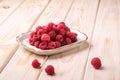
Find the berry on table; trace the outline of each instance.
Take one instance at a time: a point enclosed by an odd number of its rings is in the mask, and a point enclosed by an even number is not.
[[[55,74],[55,70],[53,66],[52,65],[48,65],[45,69],[45,72],[49,75],[54,75]]]
[[[91,61],[92,66],[96,69],[99,69],[101,66],[102,65],[101,62],[100,58],[96,57],[94,57]]]
[[[37,59],[34,59],[32,62],[32,66],[35,68],[39,68],[41,64]]]

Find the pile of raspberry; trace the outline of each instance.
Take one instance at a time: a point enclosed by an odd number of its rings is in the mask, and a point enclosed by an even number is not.
[[[31,32],[30,35],[29,39],[29,43],[34,46],[43,50],[58,48],[59,47],[70,44],[77,41],[77,34],[75,33],[70,31],[69,26],[68,28],[64,22],[60,22],[59,24],[55,24],[51,22],[46,25],[48,26],[38,26],[35,31]]]

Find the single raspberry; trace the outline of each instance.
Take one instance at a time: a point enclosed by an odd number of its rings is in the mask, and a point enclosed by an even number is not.
[[[49,23],[48,24],[45,28],[47,32],[51,31],[54,24],[54,23],[51,22]]]
[[[37,35],[41,35],[46,32],[45,31],[44,29],[40,29],[37,31]]]
[[[43,50],[47,49],[47,43],[46,42],[42,42],[39,44],[39,48]]]
[[[29,39],[29,44],[32,45],[34,45],[34,40],[33,42],[32,38]]]
[[[77,41],[77,37],[75,37],[71,39],[73,41],[71,42],[76,42]]]
[[[54,42],[49,42],[48,44],[48,48],[51,49],[57,48],[56,47],[56,43]]]
[[[36,28],[36,32],[40,31],[39,30],[39,29],[43,29],[43,26],[37,26]]]
[[[67,31],[66,34],[68,37],[72,39],[76,37],[76,36],[74,32]]]
[[[70,31],[70,28],[66,26],[65,29],[66,31]]]
[[[66,44],[71,44],[72,42],[70,38],[66,38],[65,40]]]
[[[99,69],[101,66],[101,61],[98,57],[94,57],[91,61],[92,66],[96,69]]]
[[[60,22],[58,23],[64,26],[66,26],[65,22]]]
[[[50,39],[54,39],[56,36],[56,32],[52,30],[53,31],[51,31],[47,34],[52,38]]]
[[[34,34],[32,39],[34,42],[40,40],[40,37],[36,35],[35,36]]]
[[[34,35],[36,35],[36,32],[34,31],[30,33],[30,38],[33,38]]]
[[[43,42],[50,42],[51,40],[50,36],[47,34],[42,34],[41,39]]]
[[[57,32],[58,30],[59,32],[60,28],[58,25],[54,24],[53,26],[53,30]]]
[[[54,42],[56,43],[56,48],[60,47],[61,45],[62,44],[58,41]]]
[[[56,40],[62,42],[64,40],[62,35],[57,35],[56,38]]]
[[[39,68],[41,64],[37,59],[34,59],[32,62],[32,66],[35,68]]]
[[[60,29],[59,32],[60,35],[64,36],[66,32],[65,29]]]
[[[36,41],[35,43],[34,41],[34,46],[38,48],[39,48],[40,41]]]
[[[55,70],[53,66],[52,65],[48,65],[45,69],[45,72],[49,75],[54,75],[55,74]]]

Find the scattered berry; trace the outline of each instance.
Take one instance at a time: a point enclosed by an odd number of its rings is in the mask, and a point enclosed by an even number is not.
[[[49,65],[45,68],[45,72],[49,75],[54,75],[55,74],[54,69],[55,68],[51,65]]]
[[[92,66],[96,69],[99,69],[101,66],[101,61],[98,57],[94,57],[91,61]]]
[[[35,68],[39,68],[41,64],[37,59],[36,59],[32,61],[32,66]]]

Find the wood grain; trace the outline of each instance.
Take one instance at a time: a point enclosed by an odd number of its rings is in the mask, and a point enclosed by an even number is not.
[[[89,58],[87,64],[87,66],[85,74],[84,80],[115,80],[120,80],[120,75],[119,77],[120,71],[120,12],[120,1],[118,0],[101,0],[99,10],[97,17],[95,28],[92,41],[93,46],[90,50],[89,55],[90,53]],[[90,62],[93,57],[100,57],[100,58],[102,62],[102,68],[100,70],[96,70],[91,66]]]
[[[13,12],[14,14],[15,10],[26,0],[1,0],[0,3],[0,26]]]
[[[43,70],[39,78],[39,80],[83,80],[84,73],[87,60],[89,48],[88,46],[90,45],[86,42],[80,45],[80,47],[75,48],[69,51],[67,51],[63,53],[57,55],[49,56],[49,57],[44,67],[44,68],[48,65],[53,65],[55,68],[55,72],[56,72],[55,76],[50,76],[46,75],[45,71]],[[65,21],[68,26],[72,28],[76,29],[83,32],[87,34],[89,38],[88,41],[89,42],[90,42],[93,29],[94,29],[94,22],[96,17],[97,9],[99,1],[97,0],[91,0],[93,1],[85,0],[75,0],[70,11],[66,17]]]
[[[0,79],[7,80],[11,79],[15,80],[13,79],[22,80],[20,79],[25,80],[34,80],[38,79],[39,76],[41,72],[42,69],[43,71],[43,67],[47,59],[47,56],[39,56],[29,52],[30,51],[27,51],[24,49],[20,47],[14,55],[6,67],[3,71],[0,76]],[[49,21],[58,22],[64,20],[65,15],[66,17],[67,12],[73,1],[74,0],[52,0],[49,4],[48,6],[42,14],[39,19],[35,25],[33,29],[35,29],[37,25],[45,25],[49,22],[51,22]],[[42,68],[40,69],[34,69],[31,65],[32,60],[34,60],[36,58],[41,62]],[[17,76],[13,73],[18,73]],[[54,3],[59,3],[57,4]]]
[[[49,0],[42,0],[38,1],[32,0],[27,0],[16,10],[17,11],[13,13],[9,18],[9,19],[6,20],[0,27],[0,33],[1,31],[0,38],[0,72],[8,62],[9,60],[12,56],[18,47],[18,44],[16,42],[16,36],[31,29],[32,28],[36,21],[39,17],[46,6],[48,4]]]

